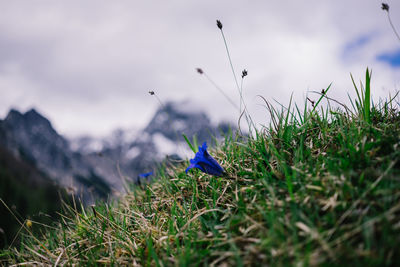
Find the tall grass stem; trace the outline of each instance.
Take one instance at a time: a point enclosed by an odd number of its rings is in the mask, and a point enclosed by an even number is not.
[[[234,108],[240,111],[240,109],[228,95],[213,81],[204,71],[203,73],[209,82],[224,96],[230,103]]]
[[[393,31],[399,41],[400,41],[400,37],[396,30],[396,29],[394,25],[392,22],[391,17],[389,11],[387,11],[387,14],[388,20]]]

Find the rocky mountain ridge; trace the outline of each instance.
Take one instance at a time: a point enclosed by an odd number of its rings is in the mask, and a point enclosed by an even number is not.
[[[90,202],[99,197],[106,197],[110,192],[108,185],[98,178],[88,160],[79,153],[69,150],[69,141],[56,132],[49,121],[34,109],[32,109],[23,114],[16,110],[11,110],[3,121],[0,121],[0,144],[14,155],[18,159],[29,162],[39,170],[43,172],[58,184],[72,190],[86,202]]]
[[[220,138],[223,133],[228,131],[230,127],[228,123],[222,123],[214,127],[204,112],[183,110],[181,105],[174,103],[167,103],[159,108],[147,126],[142,130],[116,130],[109,139],[98,140],[88,137],[72,140],[67,139],[56,132],[49,121],[34,109],[21,113],[16,110],[11,110],[4,120],[0,120],[0,145],[12,153],[15,157],[31,163],[61,186],[71,189],[86,203],[90,203],[99,198],[104,198],[124,191],[124,182],[136,182],[139,173],[152,171],[166,157],[177,159],[190,157],[192,154],[182,136],[184,134],[189,137],[196,135],[198,140],[210,142],[214,138]]]

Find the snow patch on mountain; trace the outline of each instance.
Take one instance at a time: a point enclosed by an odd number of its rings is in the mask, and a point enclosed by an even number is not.
[[[130,129],[117,129],[113,131],[110,135],[104,137],[96,138],[88,136],[83,136],[70,139],[69,143],[71,151],[87,154],[99,152],[105,149],[127,146],[125,145],[131,143],[138,137],[139,131],[134,128]]]
[[[141,154],[141,151],[139,147],[134,146],[132,147],[126,152],[125,156],[127,160],[131,160],[134,159]]]
[[[87,136],[83,136],[83,137],[74,138],[69,140],[70,149],[75,152],[80,152],[86,154],[100,151],[104,148],[104,144],[102,139],[98,139]]]
[[[182,132],[185,128],[186,126],[185,121],[181,120],[177,120],[173,122],[171,127],[176,131],[178,132]]]
[[[139,134],[136,140],[136,142],[143,143],[150,142],[151,140],[151,135],[149,133],[145,132],[141,132],[140,136]]]
[[[178,149],[176,152],[176,153],[180,158],[185,159],[189,159],[194,157],[194,153],[190,148],[186,142],[180,142],[180,146],[179,144]]]
[[[204,113],[204,108],[197,102],[189,100],[185,100],[177,103],[174,103],[174,110],[178,112],[178,113],[187,114],[199,114]]]
[[[155,133],[152,137],[152,139],[157,151],[158,151],[158,156],[160,157],[164,157],[167,155],[169,155],[176,154],[178,143],[172,141],[164,136],[163,134],[159,133]]]

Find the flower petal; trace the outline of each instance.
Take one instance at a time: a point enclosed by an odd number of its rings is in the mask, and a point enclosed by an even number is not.
[[[199,146],[199,151],[196,153],[194,158],[190,160],[191,165],[190,163],[189,167],[185,170],[186,174],[190,169],[194,168],[197,168],[206,173],[209,174],[217,176],[221,176],[224,172],[224,170],[213,157],[209,154],[207,150],[207,145],[205,141],[202,146]]]

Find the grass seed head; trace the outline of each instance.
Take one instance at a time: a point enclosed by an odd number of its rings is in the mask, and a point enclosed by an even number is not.
[[[246,69],[245,68],[242,72],[242,78],[243,78],[248,75],[248,73]]]
[[[216,20],[217,27],[222,30],[223,26],[223,25],[220,20]]]
[[[381,9],[385,11],[389,12],[389,5],[386,3],[382,3]]]

